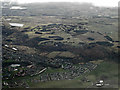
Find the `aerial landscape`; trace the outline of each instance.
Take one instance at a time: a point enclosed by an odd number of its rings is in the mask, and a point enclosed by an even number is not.
[[[60,2],[38,3],[28,3],[20,4],[13,2],[14,3],[7,2],[2,2],[2,24],[0,24],[2,28],[2,87],[5,88],[118,88],[118,68],[119,62],[118,60],[119,56],[118,52],[120,48],[118,37],[118,7],[101,7],[95,6],[90,3],[80,3]]]

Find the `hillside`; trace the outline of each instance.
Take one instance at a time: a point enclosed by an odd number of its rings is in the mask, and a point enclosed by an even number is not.
[[[110,8],[96,7],[88,3],[87,4],[71,3],[34,3],[30,4],[24,4],[18,5],[27,9],[17,9],[4,8],[3,11],[2,33],[3,41],[2,45],[3,51],[3,87],[11,88],[12,87],[39,87],[40,84],[43,84],[40,87],[70,87],[71,83],[71,79],[74,83],[77,83],[76,88],[78,86],[79,79],[82,86],[82,83],[84,87],[92,87],[91,83],[96,81],[100,79],[104,76],[107,76],[106,80],[110,79],[112,77],[110,84],[115,87],[118,86],[111,82],[114,81],[113,78],[117,79],[117,69],[113,75],[110,71],[106,75],[106,71],[102,73],[98,70],[107,71],[108,67],[100,68],[105,65],[109,66],[112,62],[117,68],[118,60],[118,51],[120,47],[119,44],[118,35],[117,8]],[[89,75],[93,77],[90,83],[85,83],[81,81],[87,76],[89,77]],[[57,82],[56,86],[52,85],[53,82]],[[66,86],[62,84],[58,84],[64,81]],[[107,77],[110,72],[111,76]],[[100,76],[96,73],[101,73]],[[114,72],[113,68],[110,69]],[[48,85],[49,81],[51,86]],[[116,81],[115,82],[117,85]]]

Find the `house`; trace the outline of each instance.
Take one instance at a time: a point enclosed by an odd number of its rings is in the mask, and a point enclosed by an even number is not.
[[[29,65],[26,67],[30,68],[34,66],[33,65]]]
[[[25,7],[17,6],[13,6],[9,9],[14,10],[26,10],[26,8]]]
[[[16,51],[18,50],[15,48],[11,48]]]
[[[100,83],[96,83],[97,88],[98,87],[102,87],[104,85]]]
[[[98,87],[102,87],[104,85],[104,81],[103,80],[99,80],[95,85]]]
[[[19,67],[21,65],[19,64],[12,64],[9,66],[14,67]]]
[[[7,45],[5,45],[5,47],[10,47]]]
[[[9,23],[11,27],[23,27],[24,24],[16,23]]]
[[[103,80],[100,80],[99,83],[103,83]]]

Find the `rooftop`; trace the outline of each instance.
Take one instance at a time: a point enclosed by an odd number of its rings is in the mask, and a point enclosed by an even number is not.
[[[25,10],[26,8],[25,7],[17,6],[13,6],[9,9],[14,10]]]
[[[24,24],[16,23],[8,23],[12,26],[21,27],[23,27]]]

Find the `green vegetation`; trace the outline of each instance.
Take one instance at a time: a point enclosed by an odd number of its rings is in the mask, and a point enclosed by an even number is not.
[[[57,72],[64,72],[67,71],[61,68],[56,69],[54,68],[50,68],[50,67],[42,74],[45,74]]]

